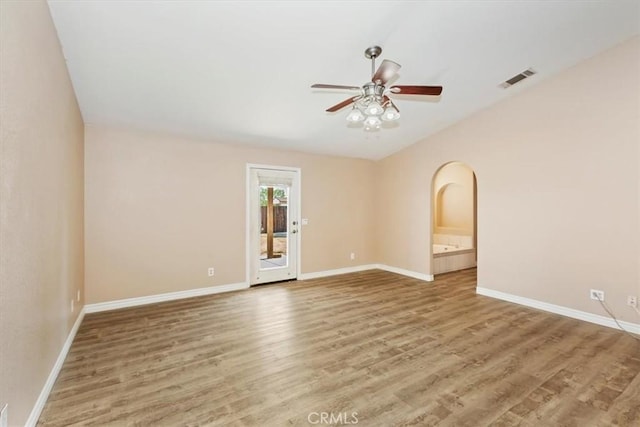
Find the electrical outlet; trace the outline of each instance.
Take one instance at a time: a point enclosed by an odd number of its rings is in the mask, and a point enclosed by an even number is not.
[[[8,425],[8,404],[5,404],[0,412],[0,427],[7,427]]]
[[[350,258],[351,260],[355,260],[355,253],[351,252],[353,253],[350,253]]]
[[[79,288],[77,291],[76,297],[76,301],[79,302],[80,302],[80,300],[81,294]]]
[[[604,291],[591,289],[590,292],[590,298],[593,300],[597,300],[604,301],[605,299],[605,295]]]
[[[211,268],[208,268],[208,276],[214,276],[215,271],[213,267],[209,267]]]
[[[637,307],[637,297],[635,296],[631,296],[630,294],[627,299],[627,305],[633,307]]]

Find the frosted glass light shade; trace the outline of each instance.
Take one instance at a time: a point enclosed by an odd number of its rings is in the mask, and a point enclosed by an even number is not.
[[[369,127],[379,127],[381,123],[380,119],[376,116],[370,116],[366,118],[364,124]]]
[[[383,121],[394,121],[399,119],[400,118],[400,114],[399,113],[394,107],[388,106],[385,110],[381,117]]]
[[[351,111],[346,118],[347,121],[352,122],[359,122],[365,120],[365,116],[364,115],[359,109],[355,108],[351,110]]]
[[[380,115],[383,111],[383,110],[382,106],[378,103],[374,101],[369,104],[365,110],[365,114],[369,116],[373,116]]]

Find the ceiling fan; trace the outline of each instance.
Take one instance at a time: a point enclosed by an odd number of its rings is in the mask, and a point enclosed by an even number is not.
[[[402,66],[385,58],[376,71],[375,66],[375,60],[382,53],[382,48],[378,46],[373,46],[366,49],[364,53],[366,58],[371,59],[372,78],[370,82],[365,83],[362,87],[326,84],[313,84],[310,88],[319,89],[335,89],[360,91],[358,95],[349,98],[327,109],[326,112],[334,112],[353,104],[352,110],[347,117],[347,121],[354,123],[364,122],[365,130],[380,130],[381,121],[394,121],[400,118],[399,110],[389,96],[394,94],[403,95],[422,95],[437,96],[441,94],[443,88],[439,86],[395,85],[387,88],[386,85]]]

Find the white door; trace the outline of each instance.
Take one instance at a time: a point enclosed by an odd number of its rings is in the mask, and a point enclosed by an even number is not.
[[[298,243],[299,220],[298,216],[299,196],[299,172],[295,170],[285,170],[256,167],[249,167],[249,231],[250,235],[249,242],[249,283],[253,285],[295,279],[297,275]]]

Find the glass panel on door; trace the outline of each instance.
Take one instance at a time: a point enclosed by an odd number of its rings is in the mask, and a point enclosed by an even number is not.
[[[288,216],[289,186],[274,186],[260,185],[259,189],[260,193],[260,214],[261,218],[260,231],[260,270],[281,268],[285,268],[289,266],[288,253],[289,234],[288,226],[289,220]]]

